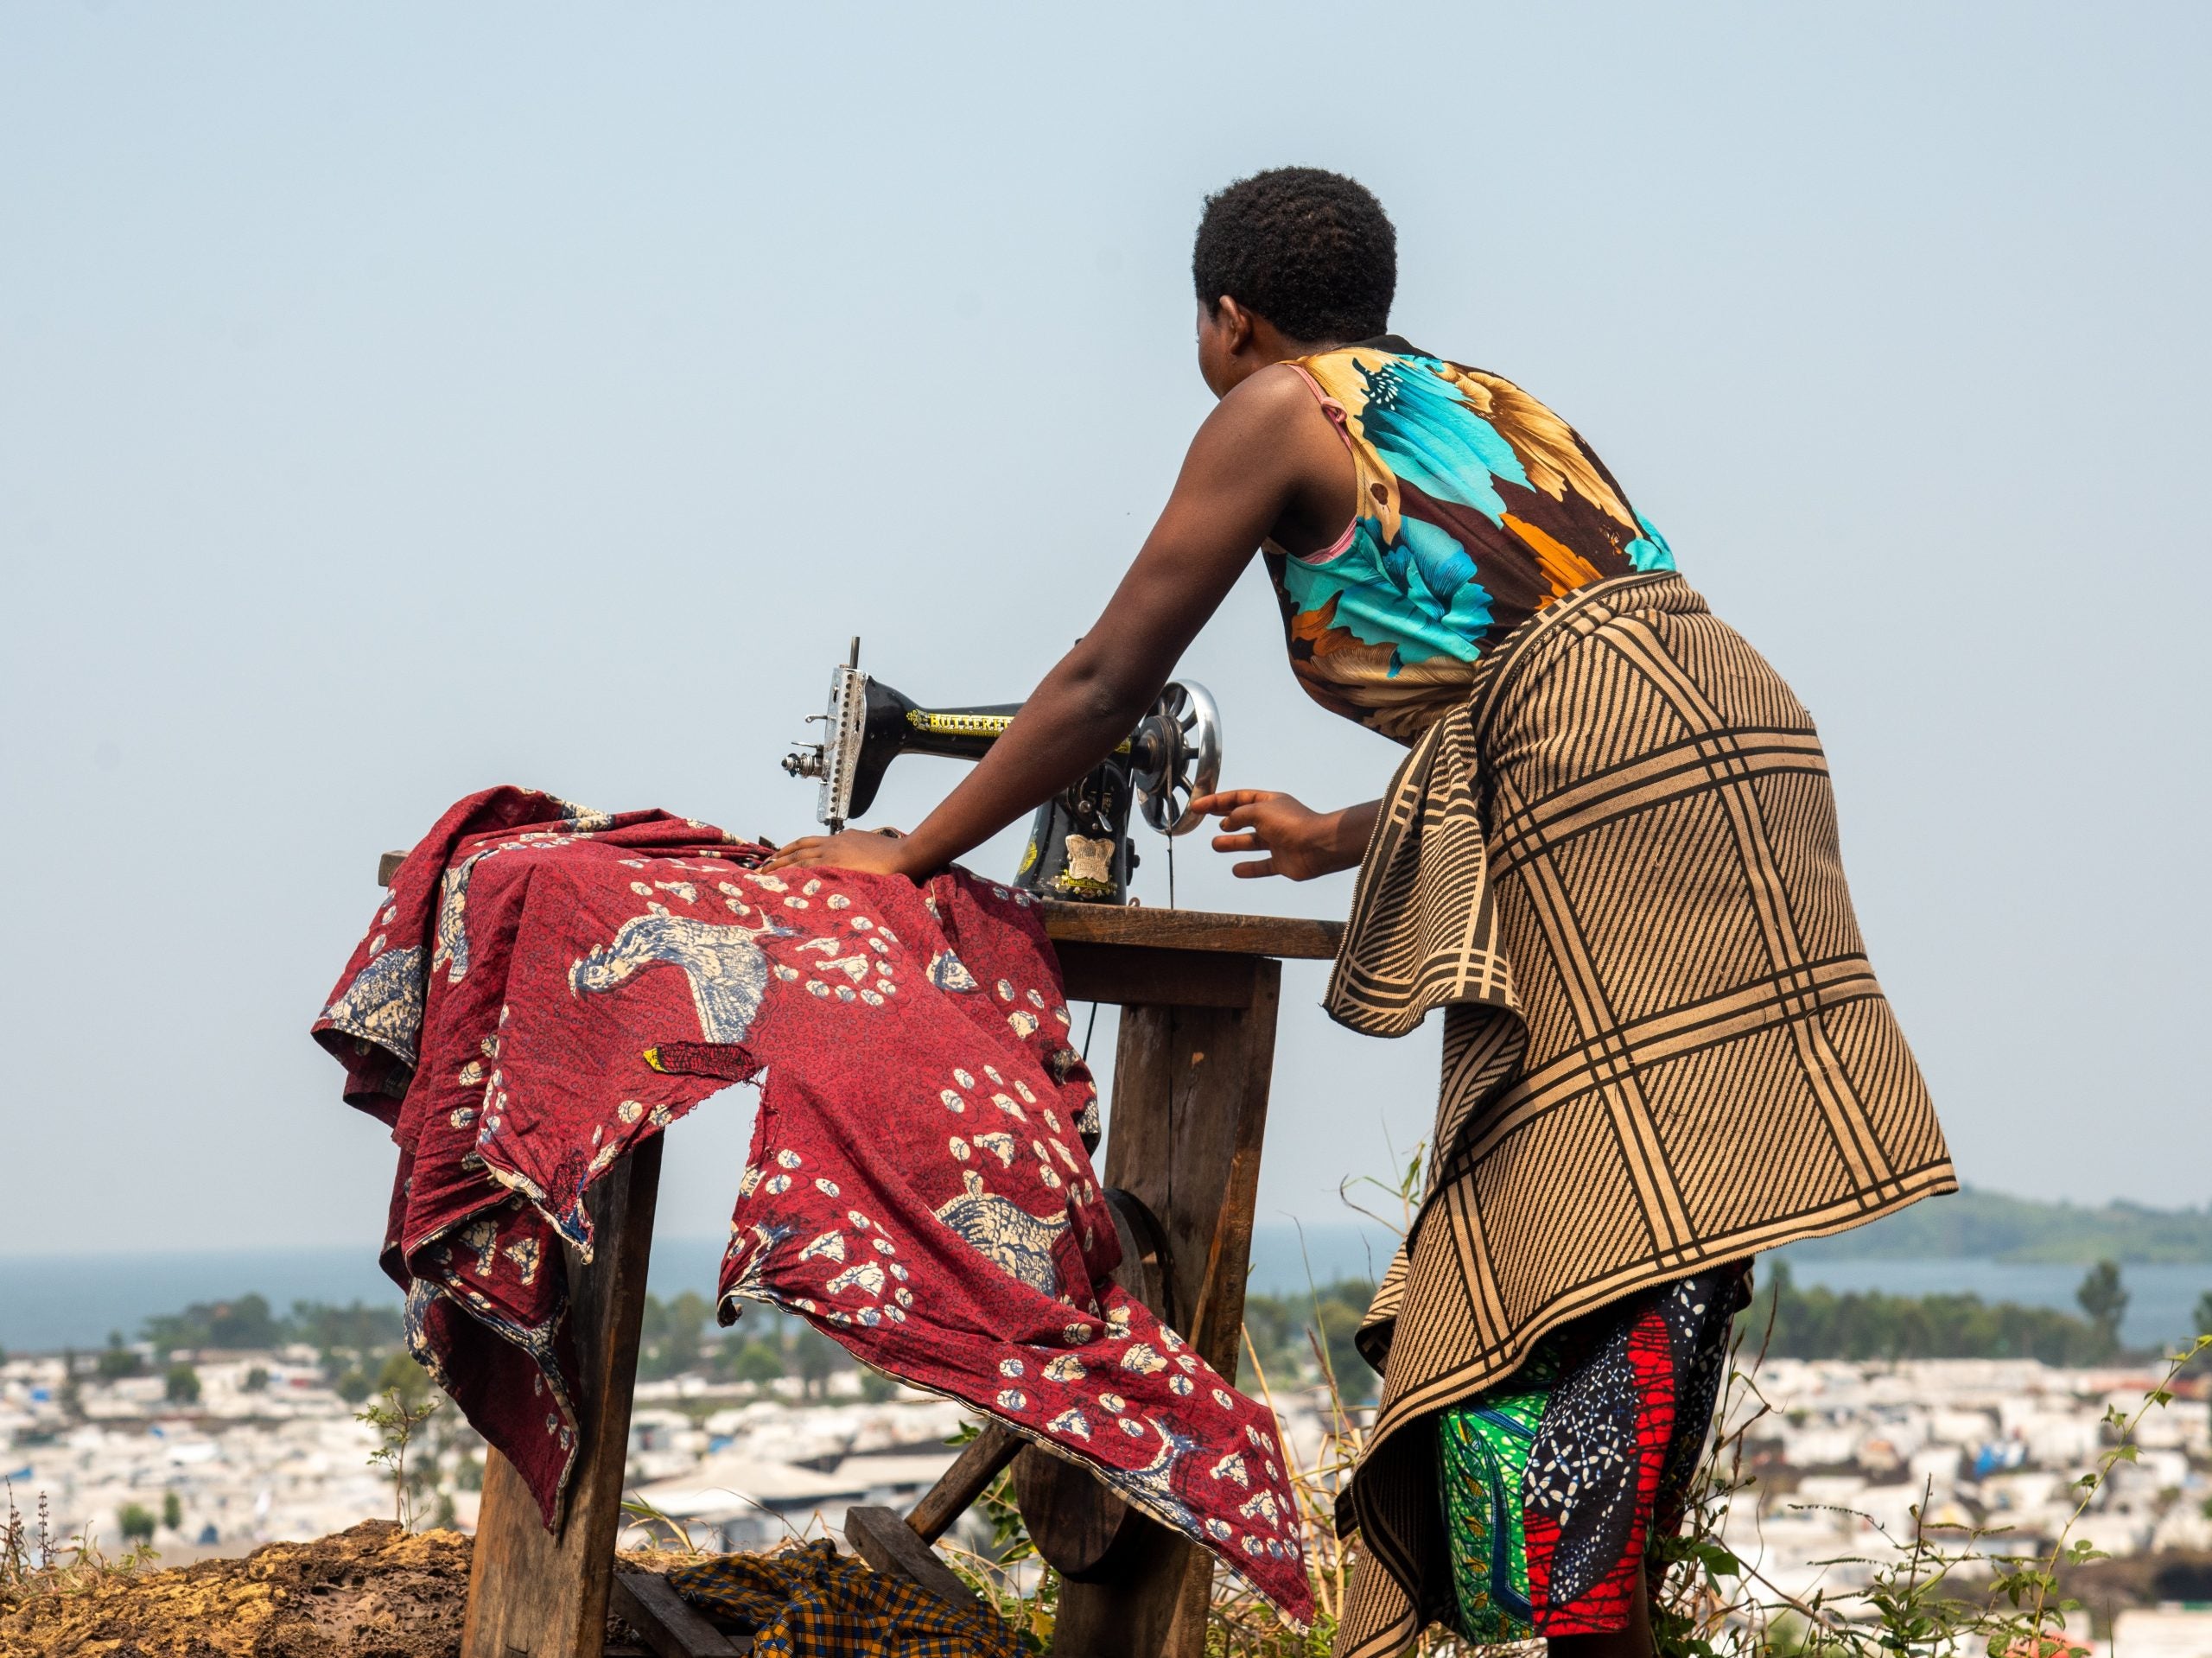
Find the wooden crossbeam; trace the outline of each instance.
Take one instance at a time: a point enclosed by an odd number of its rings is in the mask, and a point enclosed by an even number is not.
[[[950,1467],[917,1505],[905,1521],[925,1545],[932,1544],[976,1502],[1022,1449],[1023,1438],[1001,1422],[987,1421]]]
[[[978,1594],[958,1579],[909,1523],[887,1507],[855,1507],[847,1511],[843,1528],[847,1542],[874,1570],[902,1578],[950,1605],[970,1607],[981,1604]]]
[[[610,1602],[613,1611],[641,1636],[659,1658],[743,1658],[753,1651],[750,1637],[726,1636],[689,1604],[664,1577],[652,1572],[617,1571],[612,1578]]]

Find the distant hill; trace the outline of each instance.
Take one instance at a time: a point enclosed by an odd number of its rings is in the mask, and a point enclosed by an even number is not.
[[[1802,1260],[1979,1258],[2012,1263],[2090,1263],[2107,1258],[2124,1264],[2212,1262],[2212,1210],[2158,1210],[2122,1201],[2095,1208],[2036,1201],[1968,1188],[1953,1196],[1930,1199],[1850,1232],[1790,1247],[1789,1254]]]

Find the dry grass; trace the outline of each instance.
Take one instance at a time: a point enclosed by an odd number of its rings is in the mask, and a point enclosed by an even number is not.
[[[70,1539],[57,1538],[52,1528],[47,1495],[41,1490],[33,1515],[27,1517],[18,1509],[11,1484],[6,1488],[4,1523],[0,1523],[0,1614],[13,1614],[35,1599],[85,1594],[118,1579],[131,1576],[155,1557],[151,1546],[139,1543],[117,1560],[108,1559],[87,1531]]]

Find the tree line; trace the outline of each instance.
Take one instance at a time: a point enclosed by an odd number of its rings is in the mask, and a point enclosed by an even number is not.
[[[1750,1350],[1801,1359],[2024,1358],[2073,1368],[2133,1358],[2120,1332],[2130,1297],[2118,1264],[2107,1260],[2089,1267],[2075,1293],[2079,1313],[2008,1302],[1986,1302],[1974,1293],[1911,1296],[1799,1286],[1787,1261],[1767,1257],[1757,1265],[1755,1299],[1738,1324]],[[1274,1388],[1320,1382],[1326,1369],[1346,1402],[1371,1402],[1378,1379],[1357,1352],[1353,1338],[1374,1290],[1370,1282],[1351,1278],[1295,1295],[1247,1295],[1245,1319],[1249,1344],[1240,1371],[1240,1385],[1255,1388],[1262,1375]],[[2196,1310],[2198,1331],[2212,1331],[2212,1291]]]
[[[96,1355],[70,1354],[70,1373],[87,1372],[106,1381],[161,1373],[171,1403],[195,1403],[200,1388],[188,1355],[207,1351],[268,1351],[301,1344],[313,1348],[340,1396],[353,1405],[404,1382],[413,1365],[404,1351],[401,1310],[397,1305],[299,1300],[281,1314],[259,1293],[247,1293],[149,1318],[141,1324],[139,1345],[128,1344],[120,1331],[111,1334],[106,1348]],[[670,1299],[649,1294],[642,1319],[639,1377],[648,1381],[694,1373],[716,1381],[763,1383],[796,1375],[810,1395],[822,1394],[831,1375],[855,1367],[849,1355],[804,1322],[767,1307],[749,1305],[741,1322],[728,1333],[712,1327],[710,1300],[688,1289]]]
[[[1786,1261],[1761,1262],[1754,1302],[1740,1322],[1748,1346],[1779,1356],[1807,1359],[2020,1358],[2071,1367],[2098,1365],[2131,1356],[2120,1337],[2120,1324],[2130,1298],[2116,1263],[2105,1261],[2090,1268],[2075,1293],[2081,1314],[2009,1302],[1987,1302],[1968,1293],[1904,1296],[1874,1291],[1839,1292],[1823,1286],[1799,1287]]]
[[[1974,1293],[1906,1295],[1799,1286],[1786,1260],[1761,1261],[1755,1300],[1740,1323],[1749,1345],[1777,1356],[1809,1359],[2030,1358],[2060,1366],[2088,1366],[2131,1358],[2120,1331],[2130,1298],[2119,1266],[2107,1260],[2089,1268],[2075,1294],[2079,1312],[1983,1299]],[[299,1301],[279,1315],[262,1295],[246,1294],[146,1319],[141,1330],[174,1402],[192,1403],[199,1389],[189,1363],[168,1358],[181,1350],[263,1350],[303,1344],[315,1349],[340,1394],[355,1405],[398,1382],[413,1366],[403,1349],[400,1312],[395,1305]],[[714,1329],[710,1300],[688,1289],[669,1299],[649,1294],[642,1324],[639,1377],[647,1381],[693,1373],[719,1382],[766,1383],[797,1376],[809,1395],[820,1396],[832,1375],[855,1367],[848,1354],[800,1318],[753,1305],[733,1331]],[[1353,1277],[1294,1295],[1249,1294],[1239,1382],[1249,1389],[1307,1386],[1330,1377],[1348,1402],[1371,1402],[1377,1382],[1353,1342],[1374,1286]],[[147,1372],[143,1354],[118,1335],[85,1367],[108,1379]],[[2212,1331],[2212,1291],[2197,1305],[2198,1330]],[[864,1392],[887,1397],[892,1384],[863,1370]]]

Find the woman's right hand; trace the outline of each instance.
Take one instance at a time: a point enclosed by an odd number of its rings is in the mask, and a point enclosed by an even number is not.
[[[1234,790],[1217,792],[1192,801],[1192,810],[1221,818],[1223,831],[1212,839],[1213,849],[1225,853],[1261,852],[1267,855],[1232,866],[1231,873],[1244,880],[1277,874],[1298,882],[1357,866],[1363,853],[1380,803],[1371,802],[1332,812],[1316,813],[1287,793],[1260,790]]]

